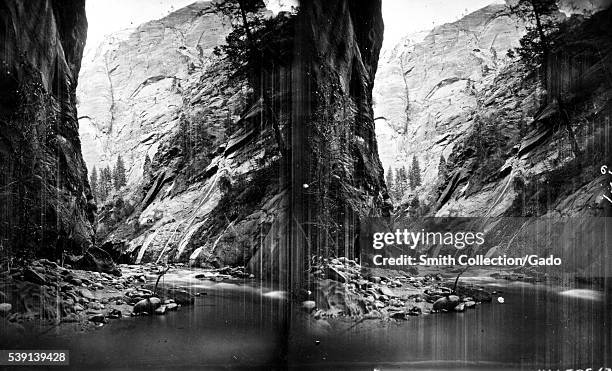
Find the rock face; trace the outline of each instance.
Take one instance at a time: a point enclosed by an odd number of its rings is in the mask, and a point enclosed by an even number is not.
[[[491,236],[503,236],[492,254],[534,254],[553,253],[563,257],[563,269],[577,274],[609,276],[606,256],[609,252],[609,225],[601,218],[568,221],[560,218],[602,217],[612,215],[610,175],[601,173],[600,166],[612,163],[612,152],[606,139],[612,134],[609,117],[612,107],[610,78],[612,47],[610,29],[611,9],[587,17],[577,14],[561,23],[546,71],[538,71],[539,77],[519,60],[502,59],[503,49],[514,45],[520,35],[509,31],[511,19],[489,6],[457,22],[437,28],[422,41],[408,48],[400,47],[389,58],[405,64],[391,65],[382,76],[377,97],[388,93],[383,88],[385,78],[395,99],[377,100],[377,116],[385,116],[376,123],[385,123],[396,135],[384,147],[396,145],[398,149],[389,160],[409,164],[407,157],[414,155],[424,164],[424,186],[416,190],[429,209],[429,215],[483,217]],[[473,34],[456,30],[469,29],[470,24],[481,24],[477,38],[456,36]],[[505,29],[499,23],[506,25],[505,38],[486,33],[489,28]],[[501,220],[496,217],[547,217],[550,223],[538,223],[539,218]],[[438,169],[441,155],[445,161],[444,172]],[[499,48],[490,48],[500,39]]]
[[[508,49],[518,46],[518,41],[524,32],[524,26],[507,12],[504,5],[494,4],[478,10],[455,22],[436,27],[421,40],[418,35],[407,37],[390,50],[384,51],[374,90],[376,126],[381,142],[381,159],[386,169],[392,167],[409,166],[415,155],[421,164],[423,184],[428,185],[435,184],[441,155],[447,158],[453,150],[457,137],[474,125],[473,115],[477,107],[477,93],[491,83],[497,72],[508,63],[506,54]]]
[[[2,212],[0,219],[0,246],[56,257],[63,251],[80,256],[92,242],[93,232],[92,226],[94,207],[87,179],[87,172],[82,157],[77,125],[75,91],[87,29],[84,0],[71,1],[69,6],[59,1],[41,0],[37,1],[0,1],[0,37],[3,41],[0,50],[0,189],[0,208]]]
[[[288,271],[296,271],[310,252],[326,253],[334,249],[352,251],[359,217],[384,213],[387,197],[374,133],[371,92],[381,44],[383,27],[379,1],[307,1],[296,15],[281,13],[266,51],[258,88],[253,88],[253,82],[236,80],[226,60],[212,55],[212,48],[223,43],[227,29],[206,3],[196,3],[165,18],[142,25],[133,32],[107,40],[91,59],[85,58],[79,107],[84,140],[91,144],[91,164],[110,164],[121,153],[129,170],[128,190],[102,207],[97,231],[106,251],[134,262],[173,260],[208,266],[247,265],[250,270],[276,280],[285,280]],[[317,229],[318,224],[333,225],[336,231]],[[260,100],[259,91],[268,92]],[[334,235],[342,238],[329,240]]]
[[[207,75],[215,74],[211,61],[212,49],[224,41],[227,29],[208,2],[198,2],[179,10],[162,19],[148,22],[134,29],[128,29],[107,37],[99,46],[88,48],[83,58],[83,67],[80,74],[80,83],[77,90],[80,133],[83,143],[83,154],[89,169],[114,165],[120,154],[125,162],[128,184],[133,185],[142,181],[144,161],[147,156],[154,157],[164,137],[170,134],[179,127],[184,98],[192,84]],[[210,108],[220,108],[224,102],[219,96]],[[218,137],[222,139],[223,131],[219,129]],[[215,81],[210,81],[209,87],[214,88]]]
[[[438,194],[438,215],[457,214],[475,216],[604,216],[610,214],[610,205],[603,197],[609,190],[602,186],[607,181],[598,168],[611,160],[611,150],[603,141],[611,129],[608,117],[610,110],[610,82],[604,77],[610,66],[609,57],[612,52],[608,28],[610,10],[605,10],[586,20],[578,16],[568,20],[563,26],[548,67],[546,89],[542,89],[532,75],[518,63],[512,64],[498,74],[493,82],[478,95],[478,113],[475,117],[477,125],[459,140],[449,158],[448,166],[452,169],[444,181],[445,188]],[[586,126],[585,116],[590,118]]]

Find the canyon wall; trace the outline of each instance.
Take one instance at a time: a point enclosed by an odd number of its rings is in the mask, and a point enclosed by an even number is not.
[[[376,124],[381,143],[381,157],[386,169],[410,165],[414,155],[421,165],[424,188],[420,193],[426,193],[436,181],[441,157],[447,158],[453,150],[456,139],[473,125],[477,106],[477,93],[492,82],[497,72],[508,63],[507,50],[517,46],[524,31],[524,24],[508,13],[505,5],[494,4],[474,12],[457,21],[436,27],[421,40],[408,36],[392,48],[384,51],[374,92]]]
[[[212,54],[213,47],[221,45],[229,29],[226,21],[213,13],[209,3],[195,3],[168,16],[107,39],[91,56],[86,56],[79,91],[79,112],[86,157],[90,166],[111,165],[119,154],[126,160],[129,176],[128,185],[103,204],[98,222],[98,241],[117,258],[135,262],[183,261],[205,266],[247,265],[251,271],[275,280],[285,280],[290,272],[300,272],[309,254],[353,253],[359,218],[388,212],[388,199],[378,158],[371,105],[371,95],[383,30],[380,1],[306,1],[296,14],[281,13],[263,48],[259,82],[238,79],[225,57]],[[320,227],[333,224],[333,230]]]
[[[560,31],[550,36],[553,44],[546,70],[528,67],[519,58],[509,58],[505,51],[517,45],[524,28],[503,10],[503,6],[492,5],[477,11],[456,22],[437,27],[420,42],[404,42],[383,56],[375,91],[377,126],[383,132],[381,157],[388,167],[410,166],[412,155],[421,161],[423,185],[405,193],[396,211],[402,215],[427,215],[441,217],[480,217],[492,240],[500,243],[487,254],[554,254],[563,257],[563,266],[558,269],[587,277],[611,276],[609,218],[612,214],[611,176],[601,172],[601,166],[612,163],[610,116],[612,112],[612,60],[611,9],[574,15],[559,24]],[[407,202],[417,196],[421,205],[415,208]]]
[[[578,15],[564,22],[556,39],[546,73],[546,86],[542,87],[539,79],[519,62],[513,64],[502,70],[478,96],[477,125],[458,140],[447,164],[450,170],[438,192],[437,215],[455,214],[481,216],[546,216],[569,217],[610,215],[610,204],[603,196],[608,192],[605,174],[601,174],[600,167],[609,162],[611,153],[607,140],[611,130],[609,120],[611,106],[609,77],[611,48],[608,9],[586,19]]]
[[[93,242],[92,224],[95,210],[87,179],[87,171],[81,155],[81,145],[78,133],[75,92],[87,30],[85,2],[81,0],[72,1],[68,7],[66,2],[47,0],[31,1],[0,1],[0,107],[0,246],[22,258],[37,254],[56,258],[64,254],[81,255]]]

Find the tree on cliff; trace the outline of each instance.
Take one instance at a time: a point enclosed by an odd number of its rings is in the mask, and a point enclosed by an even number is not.
[[[407,185],[408,180],[406,168],[403,166],[396,169],[395,174],[394,191],[395,197],[398,201],[402,198],[404,194],[407,189]]]
[[[389,167],[386,173],[386,181],[387,189],[390,191],[388,192],[393,192],[391,191],[393,188],[393,169],[390,167]]]
[[[126,171],[124,163],[122,158],[121,155],[119,155],[115,166],[113,170],[112,179],[113,177],[114,185],[115,189],[118,190],[122,187],[126,185],[127,182],[126,177]]]
[[[261,0],[227,0],[213,4],[217,11],[230,19],[233,29],[226,38],[226,44],[215,48],[213,53],[219,56],[224,55],[234,69],[233,77],[241,78],[248,77],[257,95],[261,100],[263,110],[265,114],[265,120],[271,124],[280,154],[284,159],[288,150],[284,140],[279,120],[276,116],[272,100],[273,91],[263,78],[265,69],[284,61],[282,53],[292,49],[287,45],[281,45],[292,40],[291,36],[285,34],[294,30],[289,27],[281,27],[288,18],[282,17],[267,17],[263,10],[266,4]]]
[[[112,190],[112,173],[109,166],[107,166],[100,171],[100,175],[98,187],[99,191],[98,191],[101,202],[105,201],[111,192]]]
[[[556,18],[556,14],[559,9],[556,0],[520,0],[514,5],[508,6],[512,12],[527,21],[526,31],[528,32],[520,39],[520,46],[516,50],[519,56],[529,65],[535,68],[541,67],[543,71],[543,81],[545,86],[548,60],[552,46],[550,35],[558,29]]]
[[[448,173],[448,168],[447,163],[443,155],[441,155],[438,167],[438,179],[443,181],[447,177]]]
[[[217,11],[230,19],[233,29],[226,38],[226,44],[214,49],[215,54],[220,55],[224,53],[228,58],[237,72],[246,72],[245,70],[256,56],[257,44],[257,31],[262,27],[263,21],[263,17],[260,11],[265,8],[265,3],[261,0],[226,0],[213,3]]]
[[[92,196],[94,197],[94,201],[98,199],[98,175],[96,167],[94,165],[90,178],[90,185]]]
[[[146,177],[150,175],[151,169],[151,160],[148,154],[148,152],[145,156],[144,164],[143,165],[143,175]]]
[[[421,172],[420,167],[418,160],[414,155],[408,176],[411,190],[412,189],[414,189],[422,184]]]

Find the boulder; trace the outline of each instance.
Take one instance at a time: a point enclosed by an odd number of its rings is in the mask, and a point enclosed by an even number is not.
[[[407,315],[406,312],[402,311],[397,311],[399,312],[394,312],[390,314],[390,317],[394,319],[398,319],[405,320]]]
[[[325,269],[325,277],[332,280],[343,283],[347,283],[349,281],[348,280],[345,274],[334,267],[328,265]]]
[[[12,309],[12,305],[9,303],[1,303],[0,306],[0,316],[6,317],[8,314]]]
[[[139,314],[144,313],[153,314],[155,310],[161,306],[161,299],[154,297],[149,297],[151,298],[141,300],[134,305],[133,309],[133,313]]]
[[[106,323],[107,321],[105,315],[100,313],[98,313],[91,315],[88,319],[89,321],[97,323]]]
[[[23,273],[24,277],[24,280],[32,282],[36,284],[43,285],[47,284],[47,281],[44,275],[30,268],[26,268]]]
[[[121,276],[121,272],[108,253],[100,248],[90,248],[83,256],[73,261],[73,267],[77,269],[88,270],[98,272],[103,272],[112,274],[116,276]]]
[[[397,296],[389,287],[385,286],[381,286],[379,290],[380,290],[381,294],[391,298],[393,297],[397,297]]]
[[[161,305],[161,306],[155,309],[154,313],[157,315],[162,315],[166,314],[167,308],[165,305]]]
[[[316,304],[314,301],[310,300],[306,301],[303,301],[301,304],[301,308],[306,311],[309,312],[313,310],[316,306]]]
[[[91,291],[87,289],[83,288],[82,288],[78,290],[79,295],[84,298],[90,300],[94,300],[95,298],[95,297]]]
[[[437,300],[433,303],[433,310],[440,311],[442,310],[451,311],[460,303],[460,299],[458,296],[454,295],[449,295],[449,296],[441,298]]]

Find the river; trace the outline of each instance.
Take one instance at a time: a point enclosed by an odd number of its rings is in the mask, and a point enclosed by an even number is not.
[[[465,312],[426,315],[399,322],[393,321],[368,320],[357,323],[351,320],[317,321],[289,308],[282,292],[263,289],[244,283],[205,283],[195,280],[184,280],[179,283],[206,295],[198,296],[194,305],[166,315],[116,320],[93,331],[81,332],[58,330],[27,341],[39,348],[70,349],[70,362],[73,369],[215,369],[238,368],[283,369],[290,367],[300,369],[432,369],[497,369],[522,370],[612,367],[612,300],[602,292],[586,287],[568,289],[554,286],[478,278],[465,278],[498,291],[505,301],[483,304]]]

